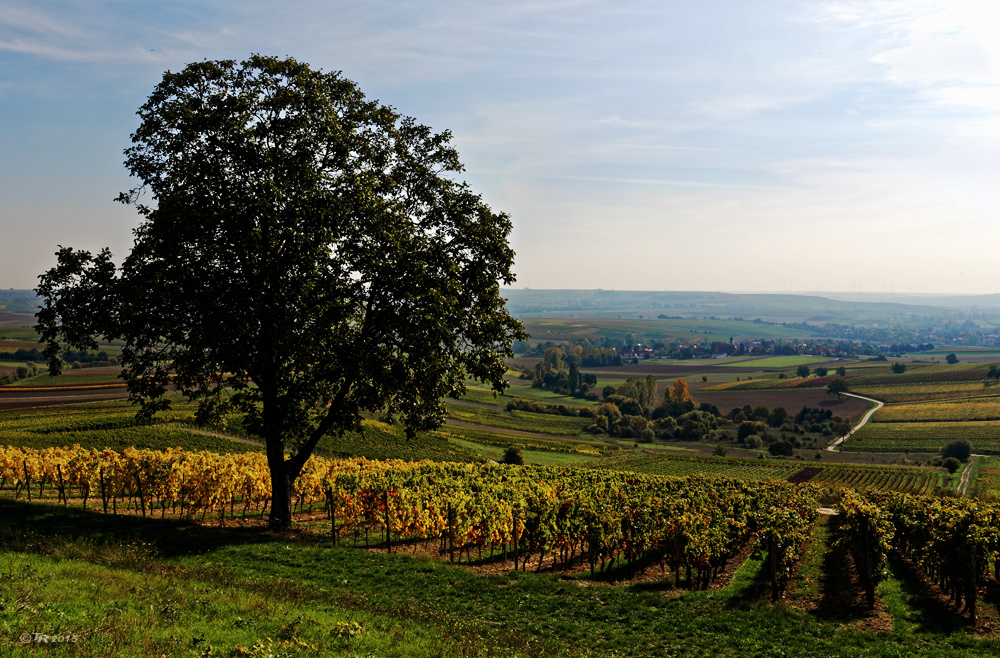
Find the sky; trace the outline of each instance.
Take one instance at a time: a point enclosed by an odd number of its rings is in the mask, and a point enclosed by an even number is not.
[[[495,210],[511,216],[517,287],[750,291],[995,293],[1000,291],[1000,7],[996,0],[850,0],[490,1],[344,1],[0,0],[0,288],[33,288],[60,245],[96,251],[107,245],[119,260],[128,252],[138,217],[112,199],[133,186],[122,163],[138,110],[165,72],[205,59],[244,59],[252,53],[289,57],[357,81],[364,93],[436,130],[450,130],[466,170],[462,177]]]

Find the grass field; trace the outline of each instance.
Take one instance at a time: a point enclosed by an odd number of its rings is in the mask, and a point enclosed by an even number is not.
[[[563,404],[569,407],[597,406],[598,402],[573,397],[538,388],[531,388],[531,380],[508,376],[507,380],[511,385],[496,402],[500,407],[504,407],[511,398],[521,398],[553,404]],[[598,391],[604,386],[621,384],[625,378],[612,381],[599,377]],[[479,402],[489,404],[488,400],[480,399]]]
[[[586,427],[592,423],[592,419],[584,418],[532,413],[520,411],[505,412],[484,407],[456,404],[448,404],[448,418],[455,420],[477,425],[497,428],[557,435],[576,436]]]
[[[623,656],[805,656],[947,656],[961,658],[999,654],[1000,642],[968,636],[935,602],[912,594],[915,581],[895,569],[879,595],[889,609],[890,632],[873,633],[851,628],[864,625],[865,613],[841,608],[840,617],[767,604],[768,583],[761,560],[749,559],[738,567],[728,588],[708,591],[672,592],[650,571],[650,580],[622,586],[581,586],[555,575],[517,572],[482,574],[427,558],[334,546],[321,538],[299,534],[270,536],[255,529],[207,527],[184,521],[107,516],[78,509],[0,500],[0,572],[13,576],[0,579],[0,600],[20,602],[3,608],[4,635],[0,639],[2,655],[39,655],[117,658],[156,656],[328,656],[541,658]],[[792,593],[802,592],[809,578],[823,580],[814,591],[821,597],[842,575],[823,563],[823,541],[817,541],[815,564],[789,586]],[[21,647],[17,643],[21,633],[75,634],[76,642]]]
[[[544,466],[580,466],[597,457],[572,452],[559,452],[543,449],[521,449],[525,464]],[[486,459],[501,463],[506,449],[485,443],[468,440],[453,435],[448,437],[449,442],[480,456]]]

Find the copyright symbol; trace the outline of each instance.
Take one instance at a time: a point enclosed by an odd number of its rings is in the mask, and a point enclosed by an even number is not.
[[[22,644],[26,644],[30,643],[32,639],[32,635],[29,633],[25,632],[20,635],[19,639]]]

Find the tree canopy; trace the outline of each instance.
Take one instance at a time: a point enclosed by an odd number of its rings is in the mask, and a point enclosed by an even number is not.
[[[848,386],[845,379],[841,378],[838,378],[831,381],[826,388],[828,394],[833,394],[837,395],[838,400],[841,399],[842,394],[848,391]]]
[[[168,386],[199,402],[199,419],[238,412],[246,429],[265,440],[274,491],[271,526],[290,525],[290,487],[322,436],[356,428],[366,412],[398,418],[411,432],[439,427],[445,410],[442,397],[462,395],[467,377],[482,379],[500,391],[512,342],[528,337],[505,309],[499,286],[513,283],[509,217],[494,212],[455,175],[463,170],[448,132],[437,133],[386,106],[366,99],[354,82],[295,61],[254,55],[245,61],[203,61],[166,74],[138,113],[140,120],[124,165],[139,184],[117,200],[136,208],[142,219],[131,252],[117,268],[107,249],[96,255],[60,247],[57,266],[42,275],[37,291],[44,301],[38,324],[54,374],[63,342],[83,350],[95,348],[97,336],[123,340],[123,376],[143,416],[168,408]]]

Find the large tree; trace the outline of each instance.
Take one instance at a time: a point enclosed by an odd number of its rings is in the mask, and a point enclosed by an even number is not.
[[[462,395],[468,376],[484,380],[500,392],[512,341],[526,339],[522,326],[506,312],[499,286],[513,282],[509,217],[494,212],[455,175],[463,170],[448,132],[437,133],[388,107],[366,99],[357,86],[337,73],[324,73],[291,59],[254,56],[245,61],[204,61],[166,75],[137,113],[141,121],[124,160],[138,186],[118,197],[142,216],[131,252],[118,268],[107,249],[96,255],[60,247],[57,266],[40,276],[38,324],[54,374],[59,372],[59,355],[66,345],[93,350],[99,337],[124,340],[123,373],[132,399],[146,418],[170,406],[167,391],[172,386],[198,402],[201,420],[239,412],[246,428],[264,439],[272,482],[271,527],[284,528],[291,523],[291,485],[321,438],[357,428],[365,413],[392,414],[411,432],[439,427],[444,413],[443,397]]]

